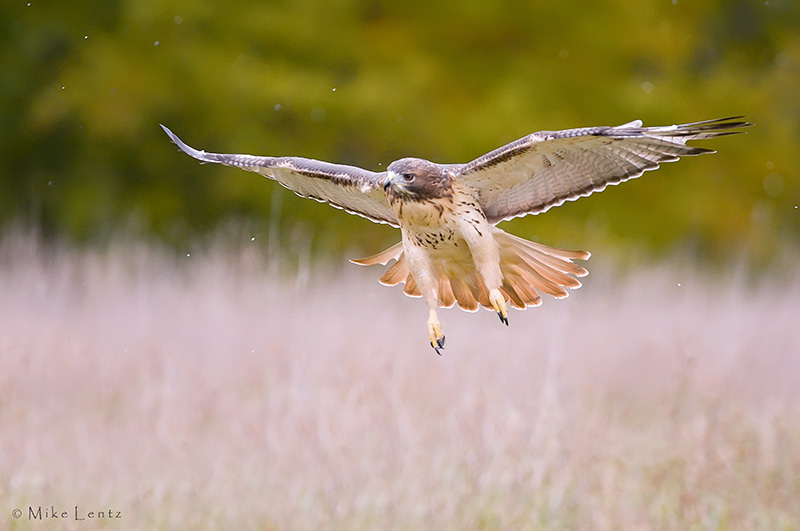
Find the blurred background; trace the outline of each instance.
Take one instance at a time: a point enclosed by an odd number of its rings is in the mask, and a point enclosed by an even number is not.
[[[121,520],[99,517],[91,526],[113,529],[800,529],[800,269],[800,1],[790,0],[501,1],[209,0],[3,0],[0,8],[0,434],[0,529],[87,529],[88,521],[31,522],[29,509],[121,510]],[[414,155],[440,162],[464,162],[533,131],[643,121],[648,125],[665,125],[744,114],[755,125],[744,134],[702,143],[719,153],[670,164],[637,180],[536,216],[502,224],[506,230],[553,246],[591,250],[587,285],[565,301],[548,300],[534,311],[514,312],[508,329],[491,313],[442,312],[448,349],[438,358],[426,342],[424,305],[376,282],[379,270],[345,266],[347,259],[372,254],[399,240],[398,231],[300,197],[250,172],[199,163],[177,150],[158,125],[165,124],[192,146],[210,151],[318,158],[380,171],[397,158]]]
[[[589,249],[636,260],[678,252],[713,262],[735,257],[757,265],[772,262],[780,250],[800,237],[800,97],[800,4],[791,0],[665,0],[644,2],[386,1],[330,0],[261,1],[89,0],[69,3],[13,0],[0,6],[0,105],[3,123],[0,140],[0,225],[35,230],[47,238],[103,246],[119,233],[156,239],[180,249],[221,232],[232,242],[287,250],[287,242],[299,240],[311,256],[342,258],[342,249],[371,254],[399,239],[396,231],[298,197],[263,178],[229,168],[202,166],[177,151],[157,125],[166,124],[191,145],[209,151],[310,157],[381,170],[400,156],[419,156],[439,162],[464,162],[535,130],[618,124],[639,118],[647,125],[666,125],[741,114],[756,125],[746,135],[707,142],[719,154],[673,163],[636,181],[542,215],[509,222],[506,230],[553,245]]]

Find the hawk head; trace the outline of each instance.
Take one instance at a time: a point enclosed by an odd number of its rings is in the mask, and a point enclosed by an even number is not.
[[[413,158],[403,158],[390,164],[387,169],[388,173],[382,185],[390,201],[398,199],[402,200],[423,201],[441,198],[452,194],[452,189],[449,173],[446,166],[434,163],[423,159]]]

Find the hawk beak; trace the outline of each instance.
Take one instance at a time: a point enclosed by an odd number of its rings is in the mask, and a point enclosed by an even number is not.
[[[385,192],[391,185],[392,183],[392,174],[388,174],[383,183],[383,188]]]

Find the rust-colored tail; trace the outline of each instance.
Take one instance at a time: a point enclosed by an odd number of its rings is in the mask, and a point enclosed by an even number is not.
[[[586,260],[591,256],[589,252],[558,249],[517,237],[493,226],[493,236],[499,247],[501,272],[503,276],[503,283],[500,289],[506,300],[513,307],[523,309],[529,306],[538,306],[542,302],[540,293],[546,293],[561,298],[568,296],[567,288],[574,289],[582,286],[578,278],[589,274],[586,269],[574,263],[573,260]],[[455,304],[466,311],[475,311],[481,306],[492,309],[489,299],[489,290],[473,266],[459,275],[448,274],[445,268],[440,268],[439,285],[439,299],[442,307],[451,307]],[[392,286],[404,282],[404,293],[413,297],[421,297],[420,293],[406,262],[401,242],[380,253],[367,258],[350,261],[360,265],[386,264],[393,259],[397,261],[379,278],[382,284]]]
[[[589,274],[586,269],[574,263],[573,260],[587,260],[590,256],[590,252],[559,249],[524,239],[494,228],[494,236],[499,245],[501,271],[503,275],[502,291],[513,307],[522,308],[541,304],[540,293],[546,293],[560,299],[569,295],[567,288],[576,289],[582,286],[578,278]]]

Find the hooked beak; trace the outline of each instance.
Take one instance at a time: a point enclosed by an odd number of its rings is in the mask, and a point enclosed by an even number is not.
[[[383,183],[383,188],[385,192],[391,185],[393,180],[393,175],[392,173],[388,173]]]

